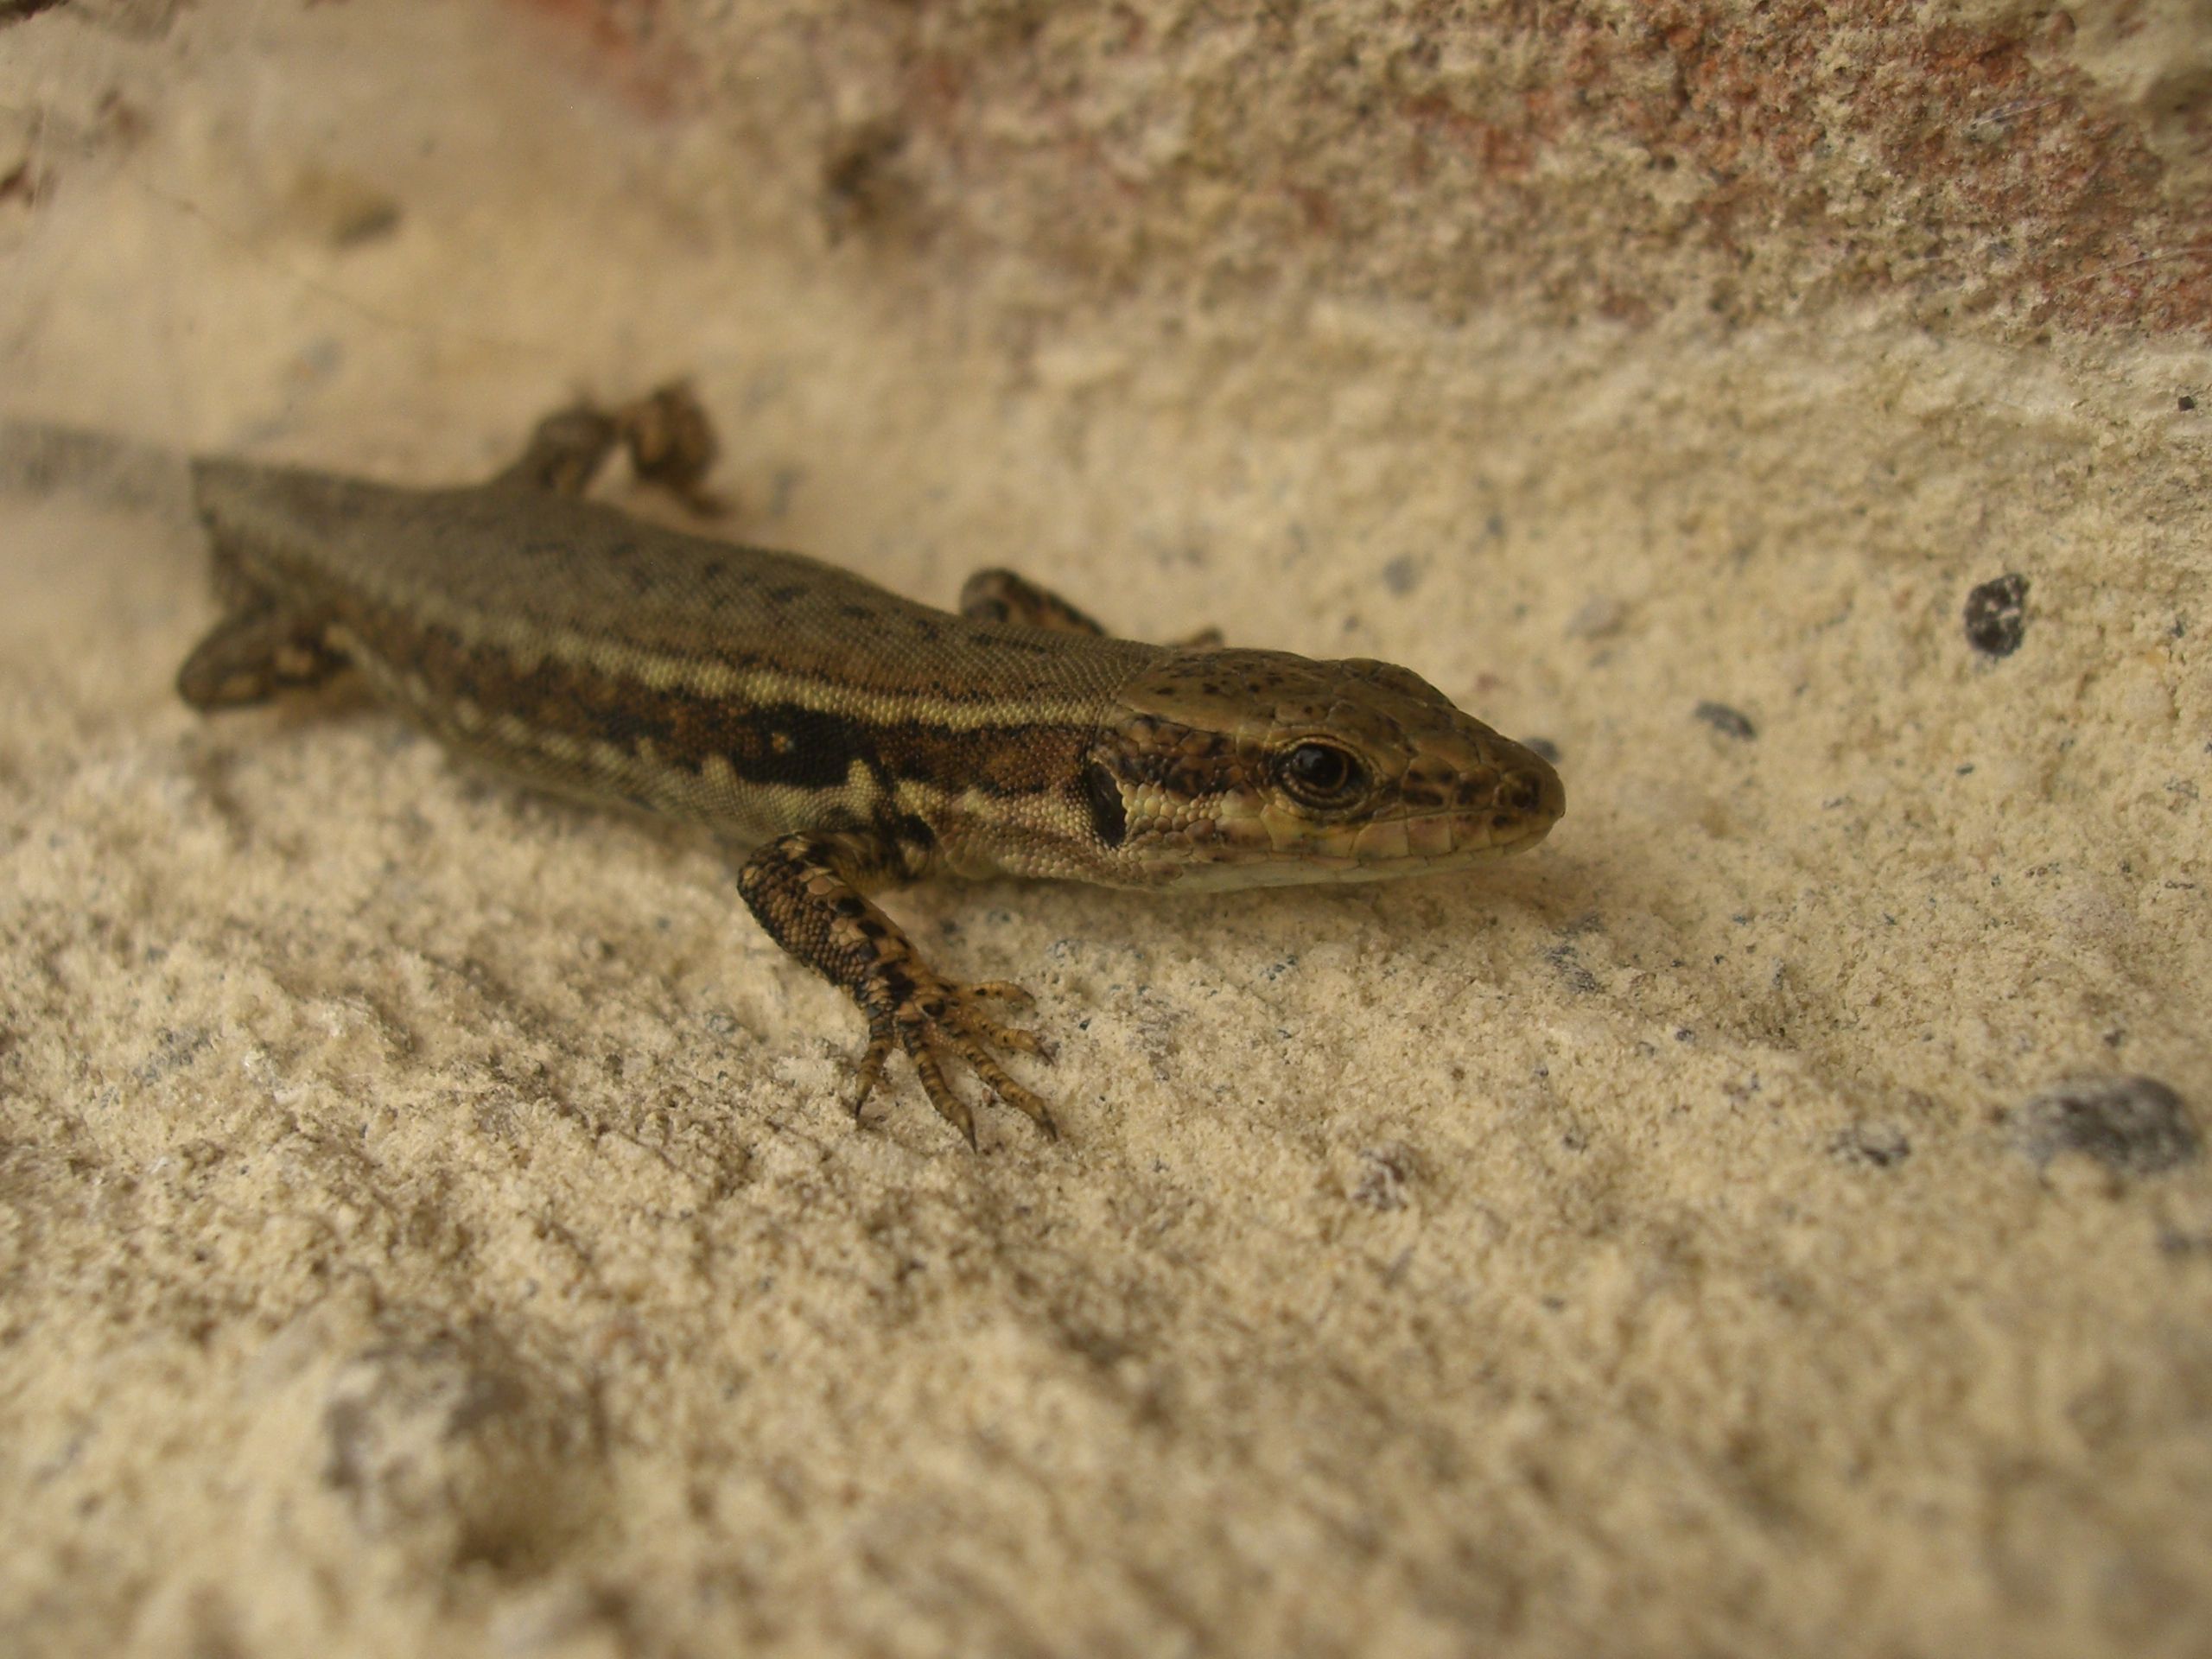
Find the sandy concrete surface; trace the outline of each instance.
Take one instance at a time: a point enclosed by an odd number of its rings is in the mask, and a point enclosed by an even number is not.
[[[1099,6],[80,0],[0,27],[0,417],[100,429],[145,448],[0,444],[0,1640],[8,1654],[2191,1655],[2212,1653],[2212,889],[2203,798],[2212,791],[2212,233],[2202,194],[2212,35],[2203,6]],[[550,404],[682,372],[722,423],[734,528],[944,603],[972,566],[1011,563],[1145,637],[1219,621],[1238,642],[1404,661],[1503,729],[1556,746],[1570,813],[1536,854],[1465,880],[1167,901],[1072,887],[933,887],[893,906],[947,972],[1027,980],[1056,1037],[1059,1145],[995,1112],[971,1157],[905,1080],[860,1130],[839,1108],[857,1017],[756,933],[711,847],[474,778],[355,695],[203,719],[169,685],[213,606],[167,452],[222,448],[430,482],[480,473]]]

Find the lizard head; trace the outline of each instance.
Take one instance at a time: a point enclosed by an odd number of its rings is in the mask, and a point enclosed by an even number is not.
[[[1272,651],[1213,650],[1179,652],[1125,683],[1087,757],[1081,786],[1093,829],[1116,874],[1133,884],[1224,888],[1387,878],[1448,869],[1535,845],[1565,810],[1563,785],[1548,761],[1463,713],[1435,689],[1406,669],[1364,658],[1325,663]]]

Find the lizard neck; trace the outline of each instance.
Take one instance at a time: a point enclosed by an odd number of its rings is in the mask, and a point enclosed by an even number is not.
[[[1130,875],[1113,856],[1114,837],[1103,833],[1089,777],[1090,764],[1126,684],[1170,653],[1163,646],[1020,629],[1011,631],[1039,654],[1009,658],[1000,650],[1006,639],[981,640],[960,698],[901,696],[887,699],[863,741],[876,756],[892,822],[926,827],[927,859],[915,875],[939,871],[971,879],[1002,875],[1131,885]]]

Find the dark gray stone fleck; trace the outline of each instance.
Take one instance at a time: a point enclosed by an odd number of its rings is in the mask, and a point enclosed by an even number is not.
[[[2018,649],[2024,637],[2024,602],[2031,585],[2028,577],[2016,573],[2009,573],[1978,585],[1968,594],[1963,610],[1964,630],[1969,644],[1980,653],[1996,659],[2009,656]]]
[[[2080,1153],[2120,1173],[2147,1176],[2170,1169],[2201,1156],[2201,1139],[2181,1098],[2164,1083],[2143,1076],[2072,1079],[2032,1097],[2006,1116],[2006,1130],[2015,1149],[2041,1168],[2063,1154]]]
[[[1361,1170],[1348,1195],[1353,1203],[1381,1212],[1404,1208],[1408,1201],[1408,1190],[1417,1175],[1417,1160],[1411,1149],[1395,1141],[1359,1150]]]
[[[1380,574],[1388,590],[1394,594],[1402,596],[1409,593],[1418,585],[1423,573],[1421,564],[1413,556],[1402,554],[1390,559],[1382,568]]]
[[[1545,951],[1546,959],[1556,970],[1571,990],[1580,995],[1596,995],[1602,988],[1600,982],[1590,969],[1578,959],[1576,945],[1570,942],[1563,942]]]
[[[1840,1160],[1878,1168],[1889,1168],[1904,1162],[1910,1154],[1910,1142],[1904,1131],[1892,1124],[1876,1122],[1856,1122],[1839,1133],[1830,1143],[1830,1153]]]
[[[1751,741],[1757,737],[1757,728],[1747,716],[1730,706],[1712,701],[1701,701],[1695,705],[1694,716],[1725,735],[1738,741]]]

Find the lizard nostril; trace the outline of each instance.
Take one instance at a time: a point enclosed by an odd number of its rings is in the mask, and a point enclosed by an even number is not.
[[[1556,774],[1548,769],[1541,772],[1527,771],[1509,773],[1500,783],[1497,801],[1501,807],[1523,817],[1542,817],[1554,819],[1562,814],[1564,804],[1564,790]]]

